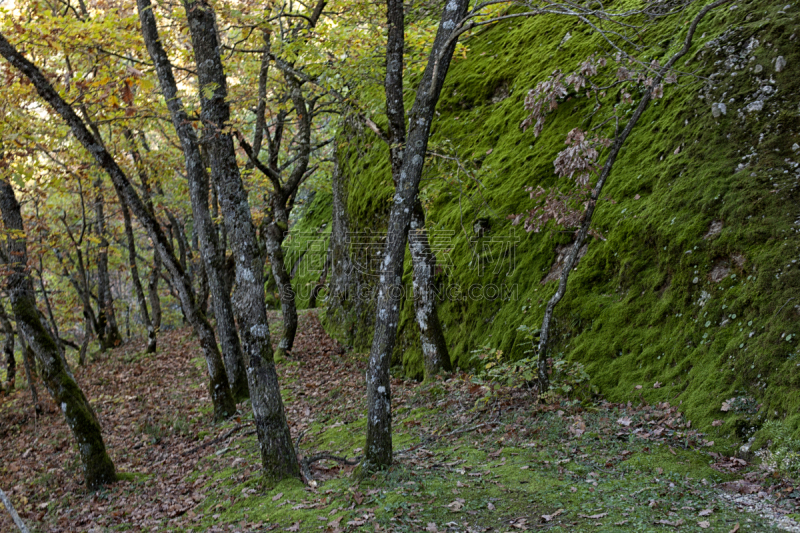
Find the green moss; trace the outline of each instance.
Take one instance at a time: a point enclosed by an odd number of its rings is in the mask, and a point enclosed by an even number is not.
[[[746,20],[752,1],[734,11],[722,10],[703,21],[694,48],[678,68],[708,76],[726,55],[703,45],[735,27],[731,43],[743,46],[752,35],[762,43],[736,77],[724,72],[705,101],[698,98],[701,82],[683,77],[680,87],[670,86],[643,116],[618,159],[597,210],[594,224],[607,240],[593,240],[569,283],[568,292],[556,313],[555,350],[583,363],[604,394],[612,400],[644,399],[677,403],[693,422],[721,439],[748,437],[766,416],[799,421],[800,356],[797,345],[800,274],[795,263],[800,243],[794,224],[797,199],[796,176],[784,160],[796,158],[790,147],[798,142],[800,78],[792,73],[800,56],[789,39],[792,17],[777,13],[784,5],[776,1],[758,4],[767,14]],[[439,310],[453,361],[463,368],[471,366],[471,351],[486,344],[519,358],[526,348],[516,332],[518,325],[538,326],[555,282],[540,283],[555,262],[556,246],[570,243],[571,235],[551,227],[536,235],[511,226],[507,215],[522,213],[530,204],[524,186],[570,186],[554,176],[552,162],[569,130],[581,124],[591,102],[573,98],[551,115],[540,138],[520,130],[525,93],[554,69],[571,70],[601,45],[599,37],[577,26],[539,16],[488,29],[470,40],[466,59],[456,59],[447,78],[433,128],[431,150],[458,154],[477,180],[466,177],[450,163],[430,157],[421,192],[431,230],[455,231],[446,248],[451,268],[441,280],[460,287],[497,285],[497,296],[483,292],[480,298],[445,298]],[[348,210],[355,230],[384,231],[392,189],[386,146],[366,131],[355,137],[342,136],[342,147],[349,156],[340,163],[350,177]],[[411,300],[404,300],[394,361],[409,376],[422,378],[422,358]],[[780,99],[768,101],[763,112],[739,118],[737,112],[758,87],[751,67],[759,63],[776,82]],[[674,22],[665,22],[650,29],[650,42],[659,43],[647,56],[665,58],[676,50],[684,35],[674,32]],[[740,396],[754,397],[762,404],[759,414],[720,411],[723,400]],[[372,323],[354,321],[350,335],[368,348]],[[717,120],[710,114],[710,101],[721,101],[724,92],[729,112]],[[787,58],[789,69],[775,74],[771,63],[778,54]],[[512,261],[507,245],[496,240],[508,236],[517,229]],[[730,269],[721,282],[710,279],[715,268]],[[489,229],[480,237],[473,232],[473,222],[479,220]],[[723,222],[720,234],[705,237],[715,220]],[[407,259],[404,281],[410,295],[410,263]],[[574,36],[562,46],[557,46],[567,30]],[[742,160],[753,147],[759,158]],[[741,161],[751,161],[745,170],[735,171]],[[716,419],[724,421],[719,428],[710,425]],[[479,258],[487,268],[476,269]]]

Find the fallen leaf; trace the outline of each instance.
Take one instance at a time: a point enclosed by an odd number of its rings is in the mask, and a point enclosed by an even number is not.
[[[656,524],[667,525],[667,526],[678,527],[682,526],[684,524],[684,520],[680,519],[676,521],[663,520],[659,520],[654,523]]]
[[[724,412],[728,412],[730,410],[730,406],[726,400],[725,402],[723,402],[720,410]]]
[[[663,385],[658,381],[654,383],[653,388],[656,389],[660,388]]]
[[[743,480],[738,480],[734,481],[722,483],[718,486],[728,492],[743,494],[752,494],[758,492],[759,486],[756,484]]]
[[[431,522],[429,522],[424,530],[430,533],[438,533],[439,531],[435,523]]]
[[[632,422],[631,418],[627,417],[622,417],[617,420],[617,423],[623,426],[629,426]]]
[[[453,512],[456,512],[461,510],[464,506],[465,499],[458,498],[446,506]]]
[[[487,505],[488,510],[492,511],[495,510],[495,507],[490,501]]]
[[[717,427],[717,426],[721,426],[723,423],[723,421],[721,420],[715,420],[713,421],[712,422],[712,426]]]
[[[283,495],[283,493],[281,492],[277,494],[272,498],[272,500],[273,502],[278,501]]]
[[[699,521],[698,524],[699,527],[703,529],[710,527],[710,522],[708,521]]]
[[[564,513],[564,509],[558,509],[553,513],[549,515],[542,515],[541,517],[545,522],[549,522],[553,520],[553,518],[554,518]]]
[[[297,522],[285,530],[285,531],[294,532],[298,532],[300,529],[300,523],[299,521]]]
[[[705,510],[701,510],[698,514],[702,517],[711,515],[713,513],[713,509],[703,509]]]
[[[582,518],[593,519],[600,519],[605,517],[608,516],[608,512],[603,512],[605,513],[601,513],[592,515],[587,515],[579,514],[578,516]]]
[[[740,528],[740,524],[737,522],[729,533],[736,533],[738,532]]]

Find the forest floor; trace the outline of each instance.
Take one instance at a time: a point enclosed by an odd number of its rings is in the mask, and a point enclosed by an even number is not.
[[[674,406],[597,403],[565,408],[566,402],[544,405],[534,402],[529,392],[473,383],[467,374],[454,374],[426,384],[393,378],[395,464],[389,471],[366,478],[354,476],[354,467],[328,460],[312,464],[312,484],[289,480],[270,487],[259,477],[259,458],[249,405],[241,403],[239,417],[213,425],[202,357],[188,329],[163,333],[157,355],[142,354],[144,345],[134,342],[99,357],[75,374],[101,419],[109,452],[121,475],[119,483],[92,494],[83,488],[77,451],[63,417],[41,389],[44,415],[34,418],[27,389],[0,399],[0,484],[33,532],[157,531],[462,532],[546,530],[561,531],[705,531],[733,532],[795,530],[800,489],[741,460],[713,452],[712,437],[695,432]],[[314,312],[303,313],[293,357],[278,364],[288,417],[294,438],[300,437],[300,456],[310,456],[325,451],[352,458],[361,453],[365,429],[363,392],[366,356],[346,352],[324,333]],[[0,531],[14,531],[14,525],[0,506]],[[281,330],[278,315],[271,317],[273,333]]]

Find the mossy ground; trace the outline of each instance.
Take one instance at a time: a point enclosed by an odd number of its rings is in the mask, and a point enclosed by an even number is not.
[[[537,404],[528,392],[475,383],[467,373],[445,376],[421,385],[408,379],[392,379],[395,463],[390,470],[358,479],[353,468],[328,459],[312,465],[315,487],[306,486],[297,479],[268,484],[260,474],[259,457],[249,406],[241,403],[238,416],[221,424],[212,423],[203,370],[195,367],[199,347],[187,331],[176,331],[161,339],[159,353],[140,360],[135,346],[116,349],[77,374],[101,419],[109,451],[121,473],[119,482],[91,494],[80,486],[79,459],[60,414],[48,403],[35,429],[23,415],[26,391],[18,390],[0,406],[3,439],[0,478],[32,531],[176,531],[486,531],[517,531],[542,527],[563,531],[655,531],[683,519],[682,530],[730,531],[737,522],[743,531],[775,531],[770,524],[719,499],[717,483],[746,475],[751,466],[732,473],[720,472],[705,445],[708,438],[691,429],[674,407],[597,403],[574,407]],[[352,458],[361,454],[365,436],[363,385],[365,355],[345,352],[323,332],[315,313],[303,312],[294,356],[278,365],[288,419],[302,457],[325,451]],[[280,324],[280,316],[271,315],[271,327]],[[124,381],[107,379],[123,375]]]
[[[561,410],[558,405],[538,406],[524,393],[472,385],[463,375],[417,387],[410,382],[394,382],[397,403],[394,448],[402,451],[391,469],[359,480],[351,469],[333,461],[318,462],[312,470],[318,484],[312,488],[294,480],[266,486],[257,471],[258,453],[253,436],[231,439],[201,461],[200,470],[206,473],[189,479],[206,496],[174,530],[210,531],[228,524],[233,530],[346,531],[517,531],[544,527],[558,531],[656,531],[679,523],[687,531],[730,531],[738,522],[741,531],[778,531],[762,518],[735,510],[720,500],[714,485],[742,476],[718,471],[710,466],[714,461],[701,449],[697,434],[689,431],[676,432],[662,440],[623,430],[617,419],[628,416],[632,426],[657,420],[658,410],[609,405]],[[365,432],[360,402],[347,402],[351,407],[311,424],[301,446],[303,456],[326,450],[351,457],[360,453]],[[309,404],[313,413],[329,413],[331,394],[341,402],[347,398],[336,388]],[[306,358],[298,371],[311,378],[306,371],[313,361]],[[356,358],[346,365],[358,372],[362,364]],[[218,427],[220,434],[248,419]],[[579,419],[583,423],[581,435],[572,430]]]
[[[647,110],[616,162],[593,221],[605,240],[594,239],[569,282],[567,295],[556,312],[555,351],[583,364],[606,397],[620,402],[642,394],[647,401],[677,403],[697,425],[710,429],[713,420],[723,420],[721,434],[735,440],[748,438],[766,418],[779,418],[800,432],[800,357],[797,346],[800,287],[797,168],[800,116],[800,59],[794,33],[798,8],[784,2],[751,0],[718,10],[702,21],[691,52],[677,67],[701,77],[684,76]],[[457,59],[451,67],[434,122],[430,150],[460,158],[471,177],[446,160],[430,156],[421,191],[430,230],[444,236],[439,251],[443,283],[463,289],[480,286],[477,297],[446,297],[439,309],[453,360],[463,369],[473,366],[472,351],[485,345],[502,350],[508,358],[520,357],[527,347],[517,329],[520,324],[537,327],[556,282],[540,283],[554,265],[557,246],[571,242],[571,232],[548,226],[542,233],[526,233],[507,219],[531,206],[524,186],[570,186],[555,176],[552,163],[569,129],[588,126],[584,119],[592,104],[584,98],[571,99],[551,114],[540,138],[520,129],[526,92],[558,67],[568,73],[592,53],[603,48],[602,40],[584,27],[542,16],[498,25],[468,39],[466,57]],[[358,137],[341,136],[347,157],[341,166],[349,175],[349,215],[357,229],[384,230],[392,189],[386,146],[365,129]],[[405,299],[394,360],[408,377],[422,377],[421,350],[411,302]],[[678,20],[665,21],[648,30],[646,59],[665,59],[681,45],[686,22],[699,6]],[[720,411],[723,401],[736,397],[752,399],[756,409]],[[726,102],[728,114],[714,118],[711,102]],[[783,56],[789,66],[776,73],[776,57]],[[761,111],[747,111],[747,105],[761,97]],[[407,257],[405,282],[410,292],[410,263]],[[753,37],[759,45],[745,50]]]

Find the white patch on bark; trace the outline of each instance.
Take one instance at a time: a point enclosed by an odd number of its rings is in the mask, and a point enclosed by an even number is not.
[[[254,337],[261,338],[266,338],[268,333],[268,326],[263,324],[258,324],[250,327],[250,332]]]
[[[379,393],[383,394],[387,391],[386,390],[384,386],[379,386],[377,389],[377,390]]]
[[[64,402],[61,403],[61,408],[64,413],[66,413],[67,408],[67,404]]]
[[[447,5],[446,8],[447,11],[453,11],[457,9],[459,7],[458,6],[455,0],[450,0]]]
[[[240,279],[247,282],[254,282],[255,278],[252,272],[248,268],[239,267],[237,274]]]

